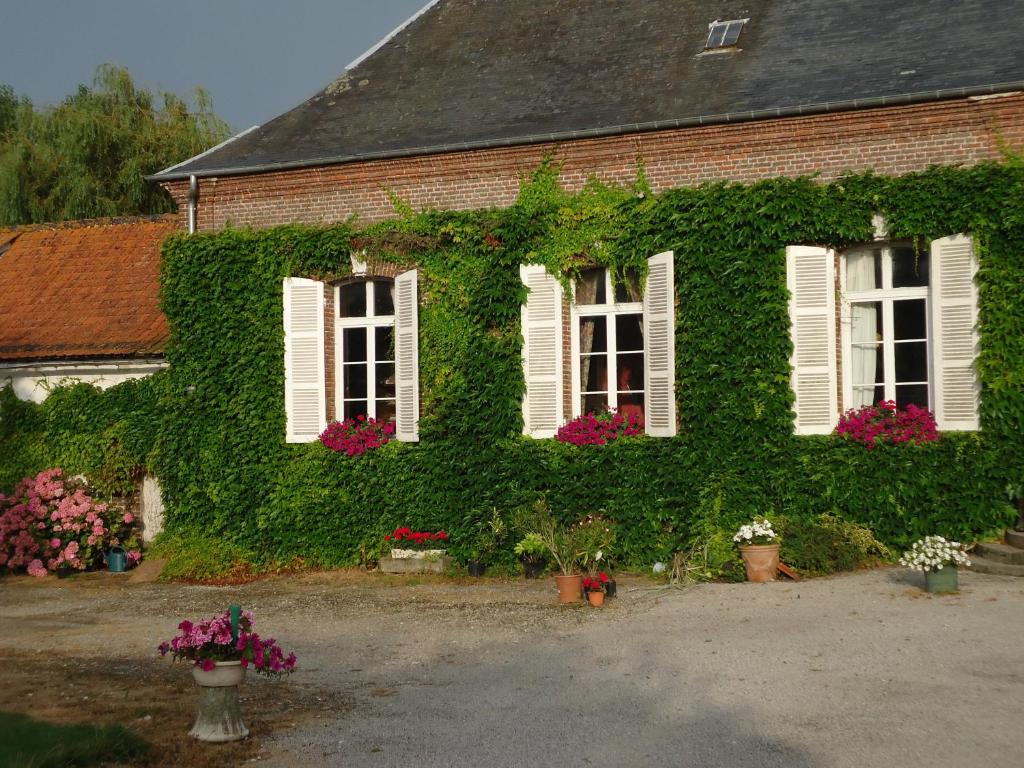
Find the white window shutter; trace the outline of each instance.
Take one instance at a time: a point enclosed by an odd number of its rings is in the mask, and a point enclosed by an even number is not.
[[[796,434],[828,434],[836,427],[838,417],[836,342],[835,275],[834,252],[820,247],[790,246],[786,248],[788,289],[790,293],[790,315],[793,350],[791,360],[791,381],[795,396]]]
[[[395,343],[396,365],[396,439],[405,442],[418,442],[419,400],[418,325],[418,281],[416,269],[398,275],[395,279]]]
[[[977,430],[979,426],[978,406],[980,386],[974,367],[978,344],[976,325],[978,296],[974,279],[977,265],[970,237],[962,234],[934,240],[931,246],[931,307],[933,338],[934,403],[937,426],[941,430]]]
[[[645,390],[645,430],[648,435],[660,437],[673,437],[676,433],[676,411],[674,385],[675,362],[674,347],[675,313],[674,254],[670,251],[648,258],[649,269],[643,299]]]
[[[316,440],[326,427],[326,407],[324,361],[324,283],[302,278],[285,278],[283,285],[283,307],[285,342],[285,404],[287,420],[286,439],[290,444]]]
[[[553,438],[563,420],[562,307],[563,290],[561,284],[541,265],[520,265],[521,279],[528,289],[526,301],[521,310],[521,321],[524,340],[522,357],[526,389],[523,401],[524,434],[536,438]]]

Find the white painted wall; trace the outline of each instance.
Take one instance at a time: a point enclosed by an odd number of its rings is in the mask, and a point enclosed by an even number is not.
[[[59,385],[83,382],[105,389],[124,381],[146,377],[166,367],[166,362],[161,359],[143,360],[71,361],[56,363],[0,363],[0,388],[10,382],[17,397],[23,400],[43,402],[52,388]]]

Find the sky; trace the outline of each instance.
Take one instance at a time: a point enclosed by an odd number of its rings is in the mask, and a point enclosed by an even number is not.
[[[91,84],[97,65],[109,62],[127,68],[138,86],[190,98],[196,87],[205,88],[213,98],[213,110],[237,131],[264,123],[307,99],[345,71],[346,66],[425,5],[425,0],[93,0],[0,0],[0,83],[10,84],[16,93],[26,95],[38,106],[58,103],[82,84]]]

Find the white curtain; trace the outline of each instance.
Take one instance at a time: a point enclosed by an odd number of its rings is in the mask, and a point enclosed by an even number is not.
[[[857,408],[873,404],[875,384],[880,378],[876,366],[879,337],[877,303],[852,304],[852,329],[851,372],[853,387],[851,408]],[[847,292],[875,290],[875,250],[848,254],[846,261]]]

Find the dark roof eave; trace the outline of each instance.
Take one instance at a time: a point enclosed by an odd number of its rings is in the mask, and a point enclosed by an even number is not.
[[[813,115],[890,106],[901,106],[1024,90],[1024,79],[1010,82],[832,102],[827,102],[798,106],[664,120],[599,128],[567,131],[421,147],[386,150],[355,155],[336,155],[302,160],[191,171],[167,172],[146,176],[147,181],[163,182],[187,179],[194,174],[197,178],[248,175],[362,161],[388,159],[584,139],[601,138],[625,134],[746,122],[760,120]]]
[[[34,350],[20,353],[9,350],[0,353],[0,366],[7,367],[75,363],[127,362],[136,363],[161,363],[166,362],[166,356],[162,350],[150,349],[134,352],[125,351],[117,352],[81,352],[40,351],[38,355],[34,354]],[[20,354],[25,356],[11,356]]]

